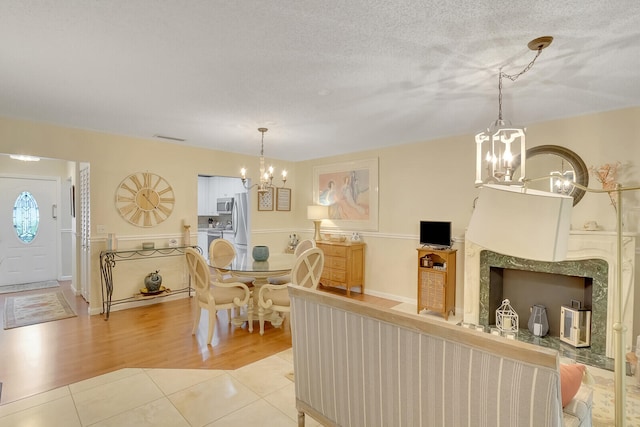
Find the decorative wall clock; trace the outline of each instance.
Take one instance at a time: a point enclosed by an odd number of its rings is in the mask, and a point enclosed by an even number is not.
[[[126,177],[119,185],[116,190],[116,207],[123,218],[132,224],[141,227],[153,227],[165,221],[172,213],[175,203],[175,197],[173,189],[166,179],[154,173],[146,172],[137,172]]]

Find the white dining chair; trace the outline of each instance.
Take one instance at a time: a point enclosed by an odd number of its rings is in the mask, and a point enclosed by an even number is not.
[[[218,310],[223,309],[228,310],[228,321],[231,322],[231,309],[246,306],[250,297],[250,291],[246,284],[238,282],[220,282],[216,280],[212,280],[209,267],[204,258],[197,250],[189,247],[185,249],[185,256],[189,273],[192,280],[192,285],[195,290],[195,311],[192,335],[195,335],[199,326],[202,309],[209,310],[209,315],[207,344],[211,343],[213,336]]]
[[[303,252],[309,249],[317,247],[315,240],[309,239],[305,239],[300,241],[294,250],[294,254],[297,259]],[[269,283],[278,285],[281,284],[287,284],[291,282],[291,278],[290,274],[285,276],[275,277],[269,279]]]
[[[290,311],[290,301],[287,287],[290,284],[316,289],[319,282],[324,264],[324,254],[322,250],[314,247],[303,252],[296,260],[292,269],[290,283],[277,285],[273,284],[266,284],[261,286],[258,295],[258,317],[260,325],[260,335],[264,334],[265,311],[268,310],[282,314],[283,320],[287,318]],[[288,326],[291,328],[290,321]]]
[[[231,263],[237,255],[236,249],[232,243],[224,239],[216,239],[211,242],[209,249],[209,264],[217,277],[218,281],[225,282],[242,282],[251,288],[254,278],[240,277],[234,275],[226,269]]]

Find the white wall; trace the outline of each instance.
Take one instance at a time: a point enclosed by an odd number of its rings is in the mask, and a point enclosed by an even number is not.
[[[77,162],[88,162],[91,166],[91,225],[92,229],[91,248],[91,312],[98,312],[101,306],[100,276],[98,255],[106,246],[107,233],[115,233],[119,240],[119,249],[139,248],[142,241],[155,241],[157,245],[166,245],[171,238],[181,238],[183,221],[192,225],[192,242],[196,243],[197,209],[197,174],[232,176],[239,176],[241,165],[250,168],[250,179],[257,180],[258,157],[209,150],[167,143],[149,139],[134,138],[4,118],[0,118],[0,153],[33,155]],[[133,226],[121,218],[114,205],[115,191],[118,185],[127,175],[139,171],[150,171],[160,174],[173,186],[176,197],[176,203],[173,213],[164,223],[152,228],[141,228]],[[252,231],[280,229],[291,222],[296,212],[270,212],[258,214],[252,205]],[[119,278],[115,295],[131,295],[139,290],[144,277],[149,271],[147,266],[141,266],[139,273]],[[282,161],[273,161],[280,168],[293,169],[293,164]],[[296,193],[295,178],[293,174],[289,187]],[[104,233],[96,232],[99,225],[104,227]],[[79,230],[77,215],[75,226]],[[125,269],[120,263],[116,268]],[[184,277],[181,272],[175,277]]]

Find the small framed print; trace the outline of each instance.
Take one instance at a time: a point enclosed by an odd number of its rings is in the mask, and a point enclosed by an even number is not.
[[[274,207],[273,198],[274,200],[273,192],[273,188],[268,188],[264,191],[257,191],[258,197],[258,211],[272,211]]]
[[[276,193],[276,211],[291,211],[291,188],[277,188]]]

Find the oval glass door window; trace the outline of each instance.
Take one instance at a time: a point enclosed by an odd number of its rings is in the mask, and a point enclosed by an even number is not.
[[[25,191],[18,196],[13,208],[13,225],[19,239],[25,243],[29,243],[34,240],[37,234],[39,225],[39,209],[36,201],[32,194]]]

